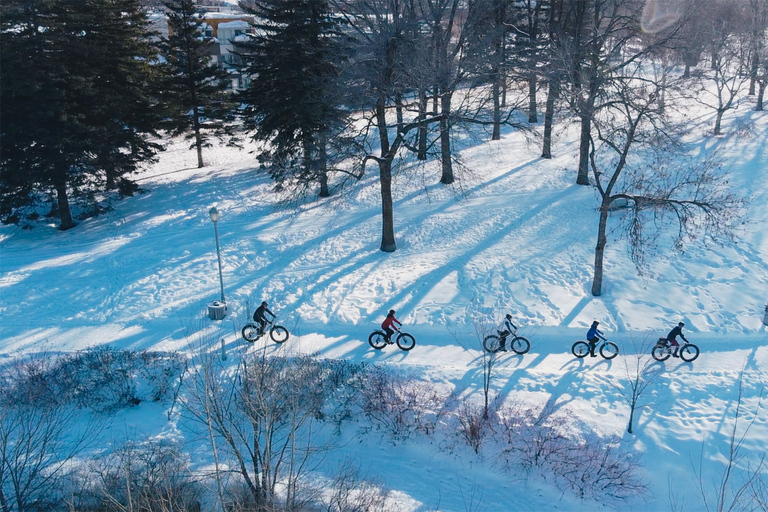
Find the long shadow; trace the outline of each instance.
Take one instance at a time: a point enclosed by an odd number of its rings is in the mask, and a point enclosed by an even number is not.
[[[456,257],[447,263],[421,277],[418,282],[413,285],[404,288],[391,299],[391,303],[401,303],[406,297],[410,296],[408,301],[400,308],[406,308],[421,301],[429,292],[432,288],[445,278],[449,273],[465,265],[480,253],[493,247],[498,241],[498,233],[505,233],[517,226],[521,225],[528,220],[541,213],[553,204],[572,194],[575,188],[571,187],[543,201],[536,207],[531,209],[521,216],[506,223],[471,249]]]
[[[582,298],[562,320],[559,325],[563,327],[567,327],[581,312],[594,298],[590,293]]]

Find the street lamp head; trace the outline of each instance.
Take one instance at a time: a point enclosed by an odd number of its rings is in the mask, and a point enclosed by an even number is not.
[[[212,221],[215,223],[218,221],[219,216],[219,212],[215,206],[209,210],[209,214]]]

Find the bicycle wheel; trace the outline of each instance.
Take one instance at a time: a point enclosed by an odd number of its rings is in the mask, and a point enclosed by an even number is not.
[[[409,351],[414,347],[416,343],[415,338],[411,335],[407,333],[401,333],[396,340],[397,345],[401,350],[405,351]]]
[[[483,345],[486,351],[493,353],[500,351],[500,344],[499,337],[495,335],[490,335],[485,337],[483,341]]]
[[[530,342],[524,337],[515,337],[511,343],[511,347],[513,351],[517,354],[521,355],[527,353],[530,349]]]
[[[289,336],[289,332],[285,327],[278,325],[273,325],[270,331],[270,336],[273,341],[277,343],[282,343],[288,340]]]
[[[583,358],[590,354],[590,347],[588,342],[582,341],[577,341],[572,347],[572,352],[575,357],[579,358]]]
[[[605,342],[603,346],[600,349],[600,353],[603,358],[608,359],[612,359],[616,357],[619,353],[619,349],[617,345],[611,342]]]
[[[242,329],[241,333],[243,338],[247,341],[252,342],[256,341],[261,335],[259,333],[259,326],[254,324],[246,324]]]
[[[698,347],[693,344],[687,343],[680,348],[678,354],[681,359],[687,362],[690,362],[694,360],[698,357],[700,352]]]
[[[383,348],[387,345],[386,340],[386,336],[384,332],[380,331],[375,331],[370,335],[368,340],[371,347],[375,349],[379,350]]]
[[[668,359],[671,355],[669,351],[666,346],[660,345],[656,345],[652,350],[652,356],[655,360],[660,361],[664,361]]]

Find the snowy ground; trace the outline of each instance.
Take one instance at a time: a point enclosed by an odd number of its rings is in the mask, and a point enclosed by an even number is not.
[[[191,351],[190,338],[224,339],[229,350],[246,350],[238,333],[254,304],[266,299],[294,336],[284,347],[270,346],[267,350],[375,362],[411,368],[425,378],[473,393],[483,385],[478,351],[465,349],[473,344],[469,317],[478,312],[511,312],[533,344],[529,354],[502,356],[494,382],[495,395],[554,402],[574,413],[587,427],[605,434],[618,434],[643,455],[652,496],[627,506],[638,511],[669,510],[670,487],[684,499],[688,510],[702,509],[693,489],[694,469],[701,458],[707,478],[716,478],[732,427],[739,382],[743,380],[744,428],[753,417],[768,376],[768,334],[761,322],[768,291],[768,184],[766,145],[768,114],[753,112],[748,100],[725,123],[726,136],[717,139],[705,135],[712,118],[704,114],[699,134],[702,158],[716,148],[733,175],[733,183],[752,198],[739,243],[728,246],[692,246],[684,253],[657,258],[641,277],[627,257],[624,240],[612,241],[606,252],[606,277],[601,298],[589,295],[598,214],[596,191],[574,185],[577,142],[567,136],[557,142],[549,162],[512,132],[497,142],[467,142],[461,156],[468,169],[453,188],[437,185],[439,171],[433,163],[396,176],[395,217],[398,251],[381,253],[379,192],[374,172],[340,196],[282,209],[266,178],[255,173],[253,155],[227,147],[204,152],[208,166],[199,170],[185,142],[174,143],[139,179],[145,194],[113,203],[115,209],[63,233],[43,224],[27,231],[14,226],[0,226],[0,359],[44,351],[72,351],[103,344],[119,348]],[[370,471],[399,493],[402,510],[595,510],[595,506],[552,491],[548,486],[497,473],[489,460],[461,461],[414,442],[394,447],[373,440],[349,447],[348,454],[377,463]],[[635,437],[624,433],[629,411],[617,389],[638,345],[662,335],[680,319],[703,353],[696,362],[666,361],[663,375],[649,394],[652,404],[638,417]],[[365,340],[392,307],[417,339],[417,347],[408,354],[391,347],[375,353]],[[620,347],[623,354],[613,361],[573,358],[568,349],[596,318]],[[208,211],[214,204],[221,211],[219,226],[225,291],[231,311],[223,322],[205,317],[206,303],[219,298],[214,235]],[[768,416],[761,408],[744,442],[752,461],[765,452],[768,441]],[[163,430],[160,410],[141,406],[121,421]],[[752,129],[739,130],[748,121]]]

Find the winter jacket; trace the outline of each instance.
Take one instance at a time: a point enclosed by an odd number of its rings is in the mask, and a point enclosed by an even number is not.
[[[671,330],[667,336],[667,338],[670,342],[675,341],[676,337],[679,336],[685,341],[687,342],[688,341],[682,333],[682,329],[679,325],[677,326],[676,326]]]
[[[260,305],[256,310],[253,316],[254,321],[267,321],[265,314],[265,312],[270,314],[273,317],[275,317],[274,313],[271,312],[266,306]]]
[[[598,330],[596,325],[592,325],[587,334],[587,340],[591,340],[595,338],[604,338],[603,333],[599,330]]]
[[[517,328],[508,318],[505,318],[502,322],[497,328],[498,332],[504,332],[506,331],[510,333],[514,333]]]
[[[381,325],[382,329],[384,329],[393,328],[393,324],[397,322],[398,326],[402,326],[402,323],[393,316],[387,316],[387,317]]]

